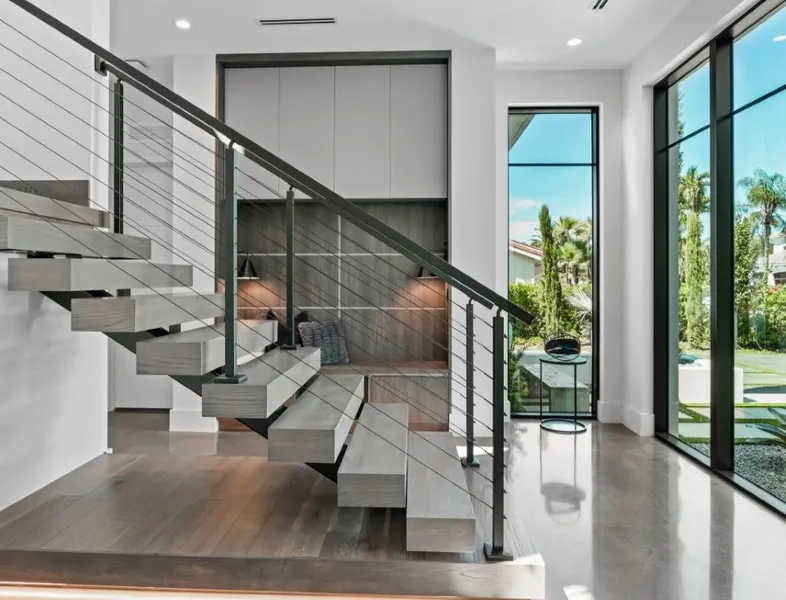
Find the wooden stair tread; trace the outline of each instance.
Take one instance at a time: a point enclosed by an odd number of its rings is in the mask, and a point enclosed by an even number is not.
[[[19,191],[2,185],[0,189],[0,210],[5,210],[40,218],[50,218],[65,222],[70,222],[91,227],[109,227],[109,213],[101,210],[91,208],[68,202],[63,202],[41,195]]]
[[[176,375],[201,375],[223,366],[225,362],[225,322],[217,325],[205,326],[144,341],[136,344],[137,374]],[[253,320],[237,322],[237,331],[238,357],[263,351],[265,347],[276,341],[278,323],[274,320]]]
[[[366,404],[355,428],[347,451],[338,472],[338,505],[353,507],[404,507],[406,503],[407,452],[408,434],[408,405],[404,403]]]
[[[152,255],[152,241],[146,238],[108,232],[77,224],[62,222],[52,222],[13,212],[0,211],[0,250],[7,250],[61,254],[76,254],[88,257],[136,259],[150,259]]]
[[[189,265],[173,265],[129,260],[77,259],[13,258],[8,261],[8,290],[13,291],[76,291],[109,290],[133,288],[158,288],[190,286],[193,282],[193,267]]]
[[[408,468],[406,521],[408,551],[459,552],[475,552],[475,516],[463,469],[460,463],[453,434],[449,432],[410,432],[408,449],[409,453]]]
[[[136,332],[197,320],[223,316],[224,294],[213,294],[201,295],[191,292],[170,294],[151,294],[106,298],[78,298],[71,301],[71,322],[73,331]]]
[[[302,347],[292,351],[276,349],[239,367],[238,372],[247,376],[247,380],[241,384],[230,385],[210,383],[202,386],[202,408],[204,416],[217,417],[250,418],[268,418],[311,379],[320,369],[320,349],[311,347]]]
[[[363,400],[364,386],[364,376],[352,374],[337,374],[332,376],[320,375],[283,415],[271,425],[268,434],[268,457],[270,461],[328,463],[336,462],[357,413]]]

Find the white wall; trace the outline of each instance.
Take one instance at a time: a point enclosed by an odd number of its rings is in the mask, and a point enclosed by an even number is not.
[[[126,173],[124,186],[125,204],[124,211],[125,233],[152,238],[152,260],[162,263],[171,263],[173,238],[172,182],[172,112],[129,85],[124,85],[126,129],[124,141],[126,148],[124,155]],[[167,409],[172,407],[173,381],[167,376],[136,375],[136,355],[116,343],[109,341],[109,403],[111,408]],[[146,58],[143,72],[171,88],[173,81],[173,62],[171,57]],[[132,290],[132,294],[151,294],[151,289]],[[165,293],[171,290],[159,288],[158,292]]]
[[[620,315],[624,315],[624,333],[622,341],[625,352],[625,383],[623,420],[626,426],[641,435],[654,435],[653,396],[653,281],[653,225],[652,86],[751,5],[753,1],[725,0],[695,0],[624,70],[623,82],[624,200],[625,263],[624,268],[625,288]]]
[[[0,509],[15,502],[100,454],[107,448],[107,340],[99,333],[71,333],[69,313],[37,293],[7,292],[7,255],[0,259],[0,379],[3,387],[0,410]],[[105,163],[92,159],[88,151],[58,135],[39,121],[4,103],[0,108],[0,116],[23,126],[33,136],[67,154],[73,165],[45,151],[18,133],[10,133],[7,125],[0,133],[1,139],[24,155],[38,162],[42,168],[36,168],[5,149],[0,154],[0,165],[15,174],[0,173],[1,178],[66,178],[91,179],[91,192],[99,205],[107,202]],[[88,97],[105,106],[107,95],[93,86],[93,58],[43,25],[33,21],[8,3],[2,3],[0,14],[3,19],[16,24],[62,57],[77,65],[82,72],[73,71],[49,55],[34,53],[37,64],[70,82]],[[41,0],[36,3],[84,33],[108,44],[109,20],[108,9],[102,0]],[[106,112],[57,88],[39,72],[12,59],[3,51],[0,57],[3,67],[45,92],[103,131],[108,126]],[[4,81],[0,91],[21,100],[32,111],[58,125],[79,143],[89,148],[99,136],[72,117],[65,117],[40,97],[34,101],[20,85],[10,86]],[[4,43],[17,50],[31,50],[29,41],[24,43],[1,24]]]
[[[214,138],[181,117],[174,116],[173,145],[180,155],[173,158],[173,195],[177,200],[173,218],[175,262],[188,262],[195,265],[192,289],[203,294],[215,292],[214,255],[216,248],[215,231],[199,221],[195,214],[210,222],[215,220],[215,190],[209,174],[214,174]],[[173,90],[209,113],[215,114],[216,84],[216,61],[214,55],[174,56],[173,69]],[[170,431],[217,431],[217,419],[203,418],[201,412],[201,398],[175,382],[173,390],[173,408],[170,414]]]
[[[600,117],[600,212],[599,216],[600,286],[598,293],[600,305],[600,400],[598,408],[599,420],[606,422],[621,422],[625,390],[622,368],[625,353],[622,347],[624,327],[618,316],[623,313],[624,266],[622,226],[624,200],[620,165],[622,161],[622,73],[618,71],[574,71],[552,72],[530,71],[499,71],[496,80],[496,145],[498,159],[496,165],[497,190],[496,213],[498,237],[496,246],[496,278],[498,285],[507,283],[508,173],[506,157],[508,149],[507,114],[510,106],[598,106]]]

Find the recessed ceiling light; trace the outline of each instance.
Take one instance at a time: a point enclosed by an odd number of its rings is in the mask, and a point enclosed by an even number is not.
[[[777,43],[784,42],[786,42],[786,35],[778,35],[774,37],[773,41]]]
[[[185,30],[190,29],[191,25],[189,21],[185,19],[177,19],[174,24],[177,28]]]
[[[572,47],[579,46],[582,42],[583,41],[579,38],[572,38],[568,40],[567,44]]]

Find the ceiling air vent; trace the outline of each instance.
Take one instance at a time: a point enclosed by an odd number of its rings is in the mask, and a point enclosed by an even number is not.
[[[600,10],[604,9],[608,2],[608,0],[592,0],[592,2],[589,9],[592,10]]]
[[[277,19],[261,19],[257,21],[260,26],[276,26],[299,25],[317,25],[334,24],[336,23],[336,19],[332,17],[327,17],[323,18],[299,18]]]

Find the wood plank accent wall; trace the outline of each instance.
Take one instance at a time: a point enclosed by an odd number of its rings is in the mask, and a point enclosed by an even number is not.
[[[389,247],[364,233],[318,204],[311,202],[298,202],[295,213],[295,304],[299,310],[307,310],[312,320],[341,319],[346,334],[348,351],[352,361],[395,360],[447,360],[448,322],[445,284],[437,279],[417,279],[418,266]],[[258,317],[258,307],[269,307],[282,316],[285,305],[285,231],[284,208],[281,203],[255,201],[241,203],[238,216],[239,251],[248,255],[262,279],[240,282],[239,309],[244,318]],[[447,210],[445,202],[393,202],[387,201],[362,204],[365,210],[437,254],[443,255],[447,233]]]

